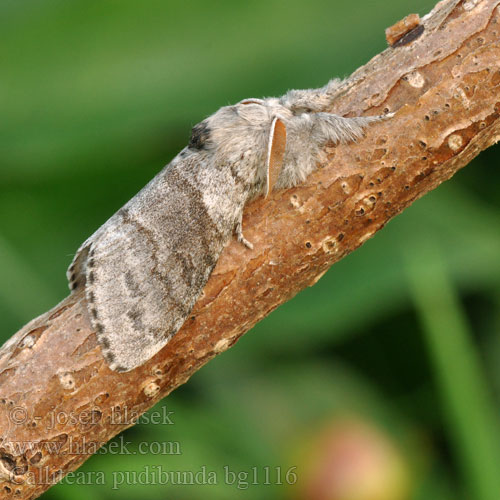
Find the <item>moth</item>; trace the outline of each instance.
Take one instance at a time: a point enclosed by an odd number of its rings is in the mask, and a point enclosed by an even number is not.
[[[224,107],[193,127],[189,144],[154,178],[134,197],[81,245],[67,273],[71,290],[84,287],[91,321],[103,354],[111,369],[122,372],[131,370],[143,364],[159,351],[181,328],[197,300],[227,242],[234,236],[250,250],[253,246],[242,234],[242,218],[245,205],[260,194],[268,195],[274,189],[285,189],[303,182],[316,166],[320,149],[326,142],[343,143],[359,139],[367,126],[386,117],[344,117],[326,112],[342,84],[342,80],[335,79],[319,89],[293,90],[278,98],[246,99],[234,105]]]

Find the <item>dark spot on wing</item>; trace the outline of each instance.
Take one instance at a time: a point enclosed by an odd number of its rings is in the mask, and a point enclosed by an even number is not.
[[[128,318],[132,321],[134,328],[139,331],[144,331],[144,325],[142,321],[143,313],[143,312],[136,307],[134,309],[130,310],[126,313]]]
[[[103,355],[108,362],[108,363],[112,363],[113,362],[115,358],[114,354],[110,351],[105,351],[107,352],[103,352]]]
[[[135,279],[135,278],[133,274],[130,270],[127,270],[125,274],[125,283],[127,287],[130,292],[132,297],[140,297],[141,295],[141,291],[139,286]]]
[[[127,208],[123,207],[122,208],[118,210],[118,214],[124,218],[128,217],[129,215],[129,210]]]
[[[193,127],[190,141],[188,147],[195,150],[200,150],[205,148],[210,137],[210,129],[206,121],[203,121]]]

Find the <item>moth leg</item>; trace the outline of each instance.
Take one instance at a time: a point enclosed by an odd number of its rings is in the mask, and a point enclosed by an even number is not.
[[[338,96],[344,80],[334,78],[328,82],[325,86],[313,89],[295,90],[291,90],[280,98],[280,103],[291,110],[295,113],[300,113],[304,112],[309,113],[314,112],[325,111]]]
[[[392,114],[381,116],[355,117],[343,117],[335,114],[319,112],[311,116],[311,120],[313,124],[313,134],[326,140],[336,143],[346,143],[354,141],[361,138],[364,134],[364,130],[371,124],[390,118]]]
[[[237,241],[241,243],[246,247],[250,249],[253,249],[253,244],[246,239],[243,234],[242,227],[242,213],[241,215],[235,226],[235,232],[237,237]]]

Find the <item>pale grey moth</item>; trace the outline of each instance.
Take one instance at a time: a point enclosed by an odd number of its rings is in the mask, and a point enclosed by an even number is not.
[[[79,249],[67,273],[71,289],[85,287],[90,317],[104,356],[113,370],[128,371],[143,364],[161,349],[181,327],[192,309],[211,273],[225,244],[236,234],[239,241],[252,249],[252,244],[244,238],[241,225],[245,204],[260,194],[269,194],[273,188],[287,188],[303,182],[317,164],[319,149],[327,142],[347,142],[362,137],[364,127],[384,117],[359,117],[347,118],[326,112],[342,82],[336,78],[320,89],[292,90],[280,98],[246,99],[232,106],[223,107],[193,128],[189,144],[145,187],[91,236]]]

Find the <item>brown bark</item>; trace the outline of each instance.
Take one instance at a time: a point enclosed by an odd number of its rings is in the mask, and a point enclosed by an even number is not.
[[[302,289],[315,283],[333,263],[353,251],[407,206],[451,176],[484,149],[500,140],[500,19],[499,0],[454,0],[442,2],[408,34],[400,33],[401,27],[395,29],[397,42],[354,73],[330,111],[351,116],[395,111],[395,117],[370,127],[364,139],[355,144],[324,148],[320,168],[300,187],[274,193],[268,200],[257,199],[246,211],[244,221],[245,236],[255,245],[252,251],[233,241],[225,250],[203,294],[185,325],[163,350],[142,367],[125,374],[111,372],[102,357],[87,317],[85,298],[80,294],[71,295],[49,312],[31,322],[11,338],[0,351],[0,482],[0,492],[20,498],[35,498],[66,473],[77,468],[89,455],[70,453],[82,442],[103,444],[133,422],[116,425],[110,419],[111,412],[126,408],[130,414],[141,414],[182,383],[211,358],[233,345],[246,330]],[[71,421],[52,428],[48,424],[49,412],[75,417]],[[60,450],[48,447],[54,443]]]

